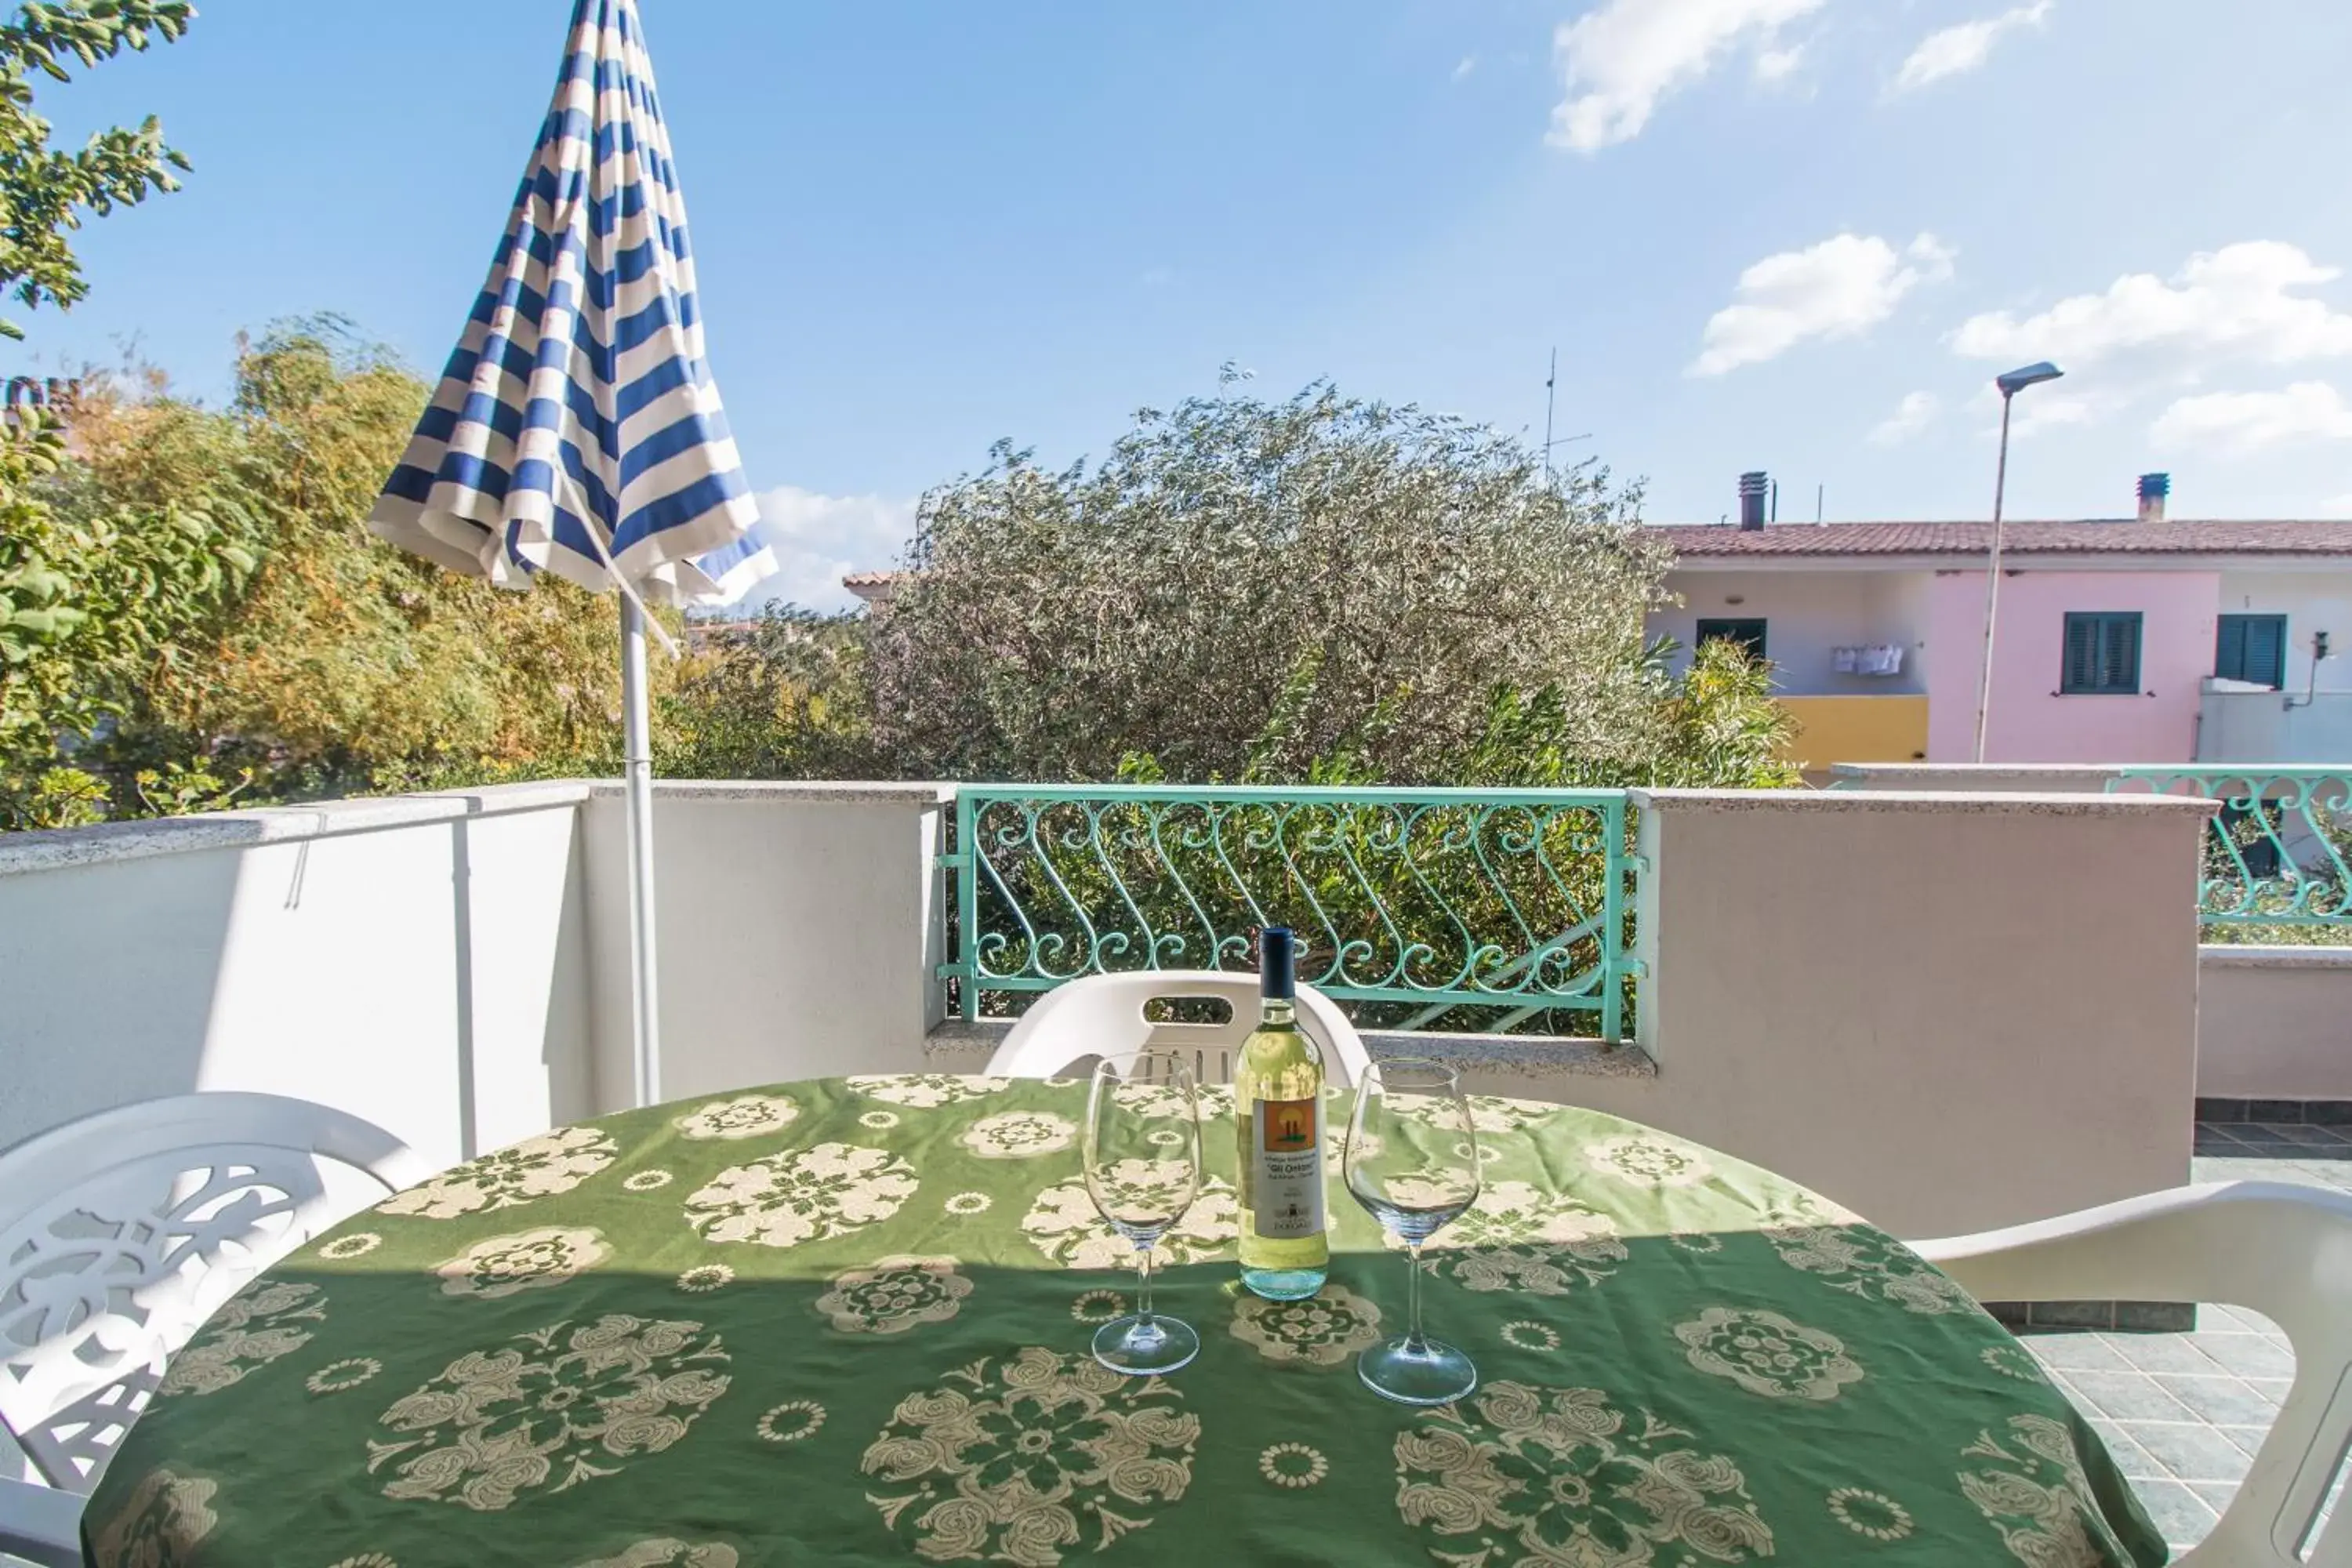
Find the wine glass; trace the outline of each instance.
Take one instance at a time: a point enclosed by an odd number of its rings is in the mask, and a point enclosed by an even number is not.
[[[1091,1084],[1082,1152],[1086,1187],[1103,1220],[1136,1247],[1139,1275],[1137,1311],[1103,1324],[1093,1338],[1093,1352],[1099,1363],[1117,1373],[1141,1376],[1171,1373],[1192,1362],[1201,1347],[1198,1333],[1181,1320],[1154,1315],[1150,1296],[1152,1247],[1160,1236],[1182,1219],[1197,1195],[1201,1180],[1200,1132],[1192,1075],[1181,1056],[1171,1052],[1144,1051],[1098,1063]],[[1176,1118],[1169,1118],[1167,1095],[1176,1096]],[[1131,1086],[1150,1086],[1150,1095],[1136,1094]]]
[[[1422,1244],[1472,1205],[1482,1184],[1475,1136],[1455,1071],[1441,1063],[1420,1058],[1387,1058],[1366,1068],[1357,1089],[1343,1160],[1348,1191],[1409,1251],[1409,1329],[1406,1334],[1364,1350],[1358,1361],[1359,1376],[1374,1393],[1402,1404],[1423,1405],[1448,1403],[1469,1394],[1477,1384],[1476,1368],[1462,1350],[1424,1335],[1422,1321]]]

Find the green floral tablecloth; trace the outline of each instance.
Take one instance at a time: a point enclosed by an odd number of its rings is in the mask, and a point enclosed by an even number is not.
[[[1379,1401],[1357,1382],[1354,1353],[1402,1324],[1407,1263],[1337,1191],[1334,1270],[1319,1299],[1277,1306],[1238,1291],[1231,1257],[1237,1216],[1226,1090],[1203,1092],[1212,1180],[1171,1243],[1158,1304],[1202,1331],[1200,1359],[1171,1378],[1130,1382],[1095,1366],[1088,1336],[1131,1300],[1125,1249],[1097,1222],[1077,1173],[1083,1084],[898,1075],[797,1083],[615,1116],[552,1132],[445,1173],[320,1237],[230,1302],[177,1359],[90,1502],[85,1537],[94,1563],[293,1568],[713,1568],[785,1563],[1436,1563],[1459,1568],[1698,1568],[1721,1563],[2157,1564],[2165,1552],[2095,1437],[2007,1333],[1900,1245],[1817,1196],[1743,1163],[1591,1111],[1489,1098],[1471,1101],[1487,1187],[1427,1262],[1431,1328],[1471,1352],[1484,1381],[1458,1405],[1418,1412]],[[1139,1087],[1139,1107],[1174,1120],[1173,1097]],[[1441,1113],[1422,1134],[1458,1142]]]

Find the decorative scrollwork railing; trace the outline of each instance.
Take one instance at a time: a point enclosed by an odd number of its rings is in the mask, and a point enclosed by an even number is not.
[[[942,860],[955,879],[955,954],[940,971],[959,984],[963,1017],[980,1017],[983,994],[1044,991],[1087,973],[1149,969],[1247,969],[1257,927],[1287,923],[1301,935],[1301,975],[1377,1027],[1514,1029],[1532,1020],[1567,1033],[1561,1015],[1589,1015],[1604,1041],[1622,1038],[1634,859],[1629,850],[1623,792],[967,784],[959,790],[955,843]]]
[[[2309,925],[2352,926],[2352,768],[2257,764],[2249,766],[2189,765],[2123,767],[2107,784],[2108,793],[2143,792],[2202,795],[2221,805],[2207,837],[2199,892],[2200,920],[2209,926]]]

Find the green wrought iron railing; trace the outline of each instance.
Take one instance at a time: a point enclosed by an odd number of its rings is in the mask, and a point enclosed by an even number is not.
[[[2206,796],[2221,804],[2207,839],[2199,894],[2200,919],[2208,926],[2352,926],[2352,768],[2261,764],[2121,767],[2106,785],[2108,793],[2149,792]]]
[[[1606,1042],[1623,1038],[1630,986],[1634,858],[1624,792],[972,784],[960,787],[953,842],[942,859],[954,882],[952,956],[939,972],[957,985],[967,1021],[1086,974],[1134,969],[1247,969],[1255,928],[1286,923],[1301,933],[1301,977],[1344,1003],[1370,1027],[1597,1033]]]

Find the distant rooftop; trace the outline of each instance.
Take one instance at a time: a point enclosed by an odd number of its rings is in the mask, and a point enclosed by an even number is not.
[[[894,570],[869,570],[851,573],[842,578],[842,584],[866,605],[877,607],[887,604],[898,583],[910,574]]]
[[[2144,521],[2126,520],[2019,521],[2004,523],[2003,550],[2009,554],[2352,555],[2352,521],[2298,520]],[[1979,521],[1871,521],[1769,524],[1758,530],[1729,525],[1651,525],[1644,531],[1684,557],[1902,555],[1984,555],[1991,545],[1991,524]]]
[[[2021,520],[2004,523],[2003,552],[2021,556],[2144,555],[2299,558],[2352,556],[2352,520]],[[1774,523],[1749,530],[1731,524],[1652,524],[1642,530],[1686,562],[1741,558],[1837,558],[1859,556],[1983,558],[1990,549],[1991,526],[1989,521]],[[863,571],[845,575],[843,584],[869,605],[887,603],[896,585],[911,574],[897,571]]]

